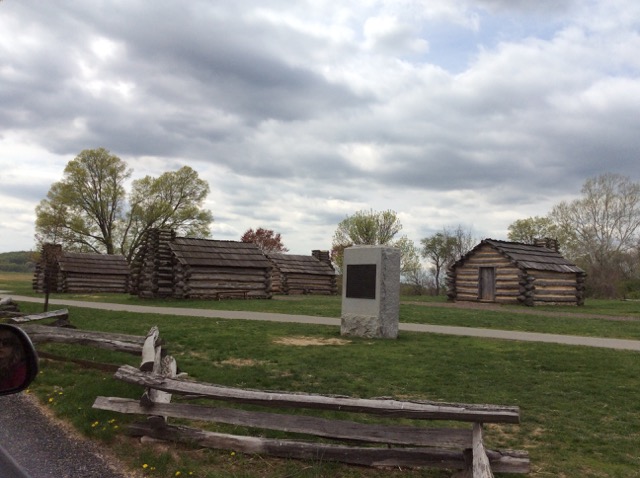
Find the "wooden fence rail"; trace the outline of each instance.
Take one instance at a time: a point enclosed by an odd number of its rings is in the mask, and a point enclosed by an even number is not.
[[[133,435],[247,453],[255,453],[287,458],[321,461],[337,461],[349,464],[371,466],[427,467],[460,470],[455,477],[486,478],[493,477],[493,472],[529,473],[529,455],[522,451],[485,449],[482,436],[482,423],[519,424],[519,407],[418,401],[402,401],[385,398],[377,399],[362,399],[338,396],[242,389],[189,380],[176,375],[175,359],[165,357],[156,349],[153,353],[151,344],[160,342],[155,331],[150,331],[141,367],[121,366],[114,375],[119,380],[144,387],[145,391],[140,401],[116,397],[96,397],[94,408],[129,414],[150,415],[153,419],[131,425],[127,429]],[[294,409],[328,410],[347,414],[363,414],[421,421],[454,421],[472,423],[470,428],[427,427],[422,425],[409,425],[360,423],[349,419],[330,419],[314,416],[249,410],[220,406],[219,402],[251,405],[290,411]],[[297,434],[296,439],[280,439],[219,433],[168,423],[168,417],[210,422]],[[189,398],[210,399],[216,401],[216,406],[170,402],[173,394]],[[315,441],[314,437],[337,442],[331,443]],[[154,364],[150,365],[150,357],[155,357]]]
[[[494,472],[515,473],[528,473],[530,466],[528,454],[522,451],[486,449],[483,442],[482,423],[516,424],[520,421],[519,407],[385,399],[365,399],[337,396],[242,389],[189,380],[177,372],[176,360],[164,351],[157,327],[153,327],[145,337],[27,324],[21,326],[36,342],[73,343],[139,354],[142,359],[138,368],[126,365],[119,367],[114,375],[117,379],[144,387],[140,400],[111,397],[97,397],[92,407],[121,413],[147,415],[146,421],[127,426],[130,434],[233,451],[315,461],[337,461],[349,464],[373,466],[427,467],[457,470],[456,478],[491,478]],[[210,422],[295,434],[295,439],[278,439],[265,437],[224,434],[168,423],[168,417]],[[344,413],[343,419],[285,413],[297,409],[322,410]],[[189,398],[212,399],[216,406],[170,402],[174,394]],[[424,426],[425,421],[434,422],[442,421],[471,423],[471,428]],[[354,420],[354,414],[385,417],[385,423],[362,423]],[[389,424],[388,418],[412,420],[419,424]],[[279,409],[279,413],[254,410],[256,406]],[[238,409],[237,404],[253,405],[251,410]],[[219,402],[228,402],[235,407],[222,407]]]

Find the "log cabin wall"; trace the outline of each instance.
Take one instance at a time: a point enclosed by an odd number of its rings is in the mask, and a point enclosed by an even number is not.
[[[487,245],[483,245],[472,257],[461,266],[456,269],[455,282],[455,294],[456,300],[465,301],[484,301],[511,304],[518,303],[519,287],[521,272],[519,268],[497,251]],[[481,268],[493,268],[495,276],[495,292],[492,298],[482,298],[480,287]]]
[[[287,295],[309,294],[332,295],[337,295],[337,279],[327,251],[314,250],[311,256],[276,253],[265,254],[273,265],[272,279],[273,283],[272,292]]]
[[[537,271],[533,270],[529,271],[530,281],[534,287],[534,293],[532,296],[533,305],[584,305],[584,275],[575,273],[573,274],[562,273],[553,271]]]
[[[201,299],[224,298],[235,293],[241,292],[246,293],[246,298],[269,298],[271,294],[270,287],[270,274],[264,269],[249,268],[219,267],[213,266],[203,267],[182,265],[176,269],[181,271],[176,277],[175,297],[184,298],[197,298]]]
[[[285,275],[282,281],[282,293],[291,295],[308,294],[331,295],[335,295],[337,290],[335,276],[304,274],[299,274],[291,273]]]
[[[556,241],[548,239],[537,241],[537,245],[532,245],[487,239],[450,267],[447,276],[447,294],[450,300],[491,302],[509,304],[521,304],[529,306],[559,304],[584,305],[584,271],[568,261],[559,254]]]
[[[55,259],[55,264],[49,265],[52,276],[50,292],[67,293],[87,293],[92,292],[115,293],[126,293],[129,288],[130,271],[126,259],[120,255],[109,255],[93,253],[60,252]],[[44,264],[39,264],[36,268],[36,272],[34,280],[34,289],[40,292],[44,292]]]
[[[174,285],[174,296],[184,298],[223,298],[231,296],[249,298],[270,298],[272,294],[272,265],[255,244],[235,241],[225,241],[185,238],[176,238],[169,244],[173,257]]]
[[[174,293],[173,259],[169,244],[175,237],[175,232],[168,229],[152,229],[146,233],[141,246],[131,264],[131,286],[129,292],[142,298],[165,297],[172,297]]]
[[[59,281],[64,292],[73,292],[84,293],[91,292],[126,293],[129,288],[130,271],[129,266],[124,256],[118,255],[71,253],[63,253],[59,260]]]
[[[272,278],[271,276],[272,285],[271,289],[273,294],[287,294],[286,289],[286,276],[280,272],[280,269],[274,264],[272,271]]]
[[[43,245],[40,259],[36,264],[32,286],[33,290],[39,293],[46,293],[46,285],[48,284],[49,292],[54,293],[63,292],[61,283],[58,282],[59,272],[59,266],[58,259],[63,253],[61,244],[47,243]]]

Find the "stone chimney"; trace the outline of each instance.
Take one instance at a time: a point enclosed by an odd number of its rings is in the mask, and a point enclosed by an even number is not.
[[[331,265],[331,260],[329,251],[317,250],[313,250],[312,252],[312,256],[319,260],[323,262],[325,262]]]
[[[552,250],[556,252],[559,252],[559,245],[557,239],[551,238],[538,238],[534,239],[534,245],[540,247],[544,247],[548,249]]]

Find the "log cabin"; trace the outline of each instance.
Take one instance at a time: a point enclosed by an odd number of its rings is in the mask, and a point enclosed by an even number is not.
[[[267,253],[266,255],[273,265],[272,276],[272,293],[277,294],[291,295],[304,294],[337,295],[337,284],[335,271],[331,263],[330,256],[328,251],[313,250],[311,256],[276,253]]]
[[[447,276],[448,299],[454,301],[466,301],[508,304],[519,304],[528,306],[543,305],[584,305],[585,283],[586,272],[566,259],[559,252],[556,240],[550,239],[537,239],[534,245],[490,239],[485,239],[449,268]]]
[[[46,292],[45,283],[49,279],[49,292],[66,293],[90,293],[94,292],[107,293],[127,293],[129,289],[130,270],[128,262],[124,256],[93,253],[86,253],[64,252],[60,245],[46,244],[43,248],[42,258],[36,265],[33,282],[33,289],[40,293]],[[50,266],[46,270],[46,260]]]
[[[148,232],[138,253],[132,263],[132,284],[131,293],[143,298],[160,297],[214,299],[220,299],[233,297],[246,298],[271,298],[271,275],[272,265],[262,252],[255,244],[236,241],[230,241],[177,237],[173,231],[155,229]]]

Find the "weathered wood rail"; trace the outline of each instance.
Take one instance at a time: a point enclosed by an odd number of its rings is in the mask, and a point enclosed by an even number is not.
[[[482,436],[482,423],[517,424],[520,419],[518,407],[381,399],[364,399],[335,396],[242,389],[189,380],[176,375],[175,361],[166,357],[151,345],[159,343],[158,337],[149,333],[141,367],[121,366],[114,375],[119,380],[145,387],[141,400],[112,397],[97,397],[92,407],[121,413],[148,415],[154,418],[128,426],[131,435],[194,444],[205,447],[315,461],[337,461],[353,465],[376,466],[428,467],[458,470],[457,477],[489,478],[494,472],[529,473],[529,458],[527,452],[485,449]],[[168,423],[168,417],[213,422],[262,430],[269,430],[303,435],[308,438],[277,439],[260,436],[231,435]],[[422,421],[455,421],[473,424],[468,428],[426,427],[422,425],[403,425],[384,423],[361,423],[353,420],[353,414]],[[219,406],[219,402],[253,405],[290,411],[295,409],[324,410],[346,413],[345,419],[329,419],[317,416],[266,412]],[[216,406],[170,402],[173,394],[187,398],[210,399],[216,401]],[[316,439],[331,440],[331,444]]]
[[[18,325],[30,322],[39,321],[49,319],[57,319],[52,325],[59,327],[71,327],[68,316],[69,316],[68,309],[58,309],[60,310],[51,311],[35,314],[14,316],[8,320],[8,323]]]
[[[457,470],[456,478],[490,478],[495,473],[529,473],[529,455],[522,451],[486,449],[483,440],[483,423],[516,424],[520,421],[519,407],[386,399],[368,399],[299,393],[265,391],[235,388],[188,380],[178,372],[175,359],[164,352],[157,327],[153,327],[144,337],[29,324],[21,325],[35,343],[45,342],[74,343],[135,354],[141,357],[139,368],[126,365],[117,368],[113,377],[128,383],[140,385],[144,390],[139,400],[111,397],[97,397],[92,407],[121,413],[147,415],[147,420],[127,426],[129,434],[220,449],[315,461],[337,461],[353,465],[374,466],[427,467]],[[168,417],[246,427],[255,436],[218,433],[181,425],[168,424]],[[290,413],[299,409],[339,412],[346,416],[339,419]],[[174,394],[189,398],[210,399],[216,402],[215,406],[170,401]],[[424,426],[425,421],[432,422],[446,421],[471,424],[467,428]],[[384,423],[364,423],[353,419],[359,414],[387,418]],[[295,434],[295,438],[279,439],[263,437],[265,430]],[[413,420],[415,424],[390,424],[389,419]],[[255,406],[280,409],[277,413],[254,410]],[[242,404],[254,406],[250,411],[237,407]],[[220,402],[234,404],[228,407],[220,406]]]
[[[7,297],[0,299],[0,318],[13,317],[23,315],[19,310],[19,307],[17,303],[13,301],[12,297]]]
[[[113,351],[122,352],[138,356],[142,354],[144,361],[149,359],[145,354],[145,345],[151,341],[160,352],[160,341],[156,328],[152,328],[147,337],[127,334],[80,330],[72,326],[69,321],[67,308],[55,311],[10,318],[7,322],[15,324],[24,330],[35,344],[48,343],[76,344]],[[103,363],[66,356],[62,356],[40,350],[37,354],[42,358],[75,363],[85,367],[114,372],[118,369],[118,365]],[[46,320],[47,319],[56,319],[53,323],[46,325],[33,324],[29,322]]]

